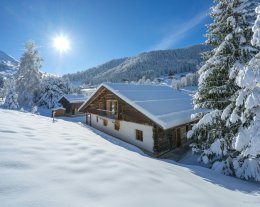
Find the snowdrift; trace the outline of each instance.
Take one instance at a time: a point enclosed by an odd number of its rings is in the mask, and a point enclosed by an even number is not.
[[[154,159],[146,156],[138,149],[116,139],[94,131],[80,124],[59,120],[53,123],[51,118],[25,113],[0,109],[0,204],[4,207],[58,207],[85,207],[122,206],[129,207],[138,206],[142,207],[163,206],[214,206],[218,207],[225,206],[260,206],[260,185],[252,183],[225,176],[204,168],[196,166],[182,165],[173,162]]]

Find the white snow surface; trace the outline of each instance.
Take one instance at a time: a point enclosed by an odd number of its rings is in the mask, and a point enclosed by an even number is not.
[[[134,84],[112,83],[102,83],[97,90],[103,86],[110,90],[122,99],[152,120],[157,123],[165,129],[180,125],[191,121],[191,115],[206,110],[198,109],[194,110],[192,102],[192,96],[184,92],[172,88],[167,86],[157,85]],[[88,100],[81,106],[79,110],[84,107],[84,106]]]
[[[240,207],[260,205],[260,186],[256,183],[248,182],[225,176],[211,170],[197,166],[178,164],[172,161],[154,159],[144,155],[138,148],[80,124],[59,120],[55,122],[50,118],[28,113],[0,109],[0,204],[4,207],[89,207],[115,207],[119,206],[130,207],[186,206],[211,207],[233,206]]]
[[[73,103],[78,103],[82,102],[82,103],[87,100],[87,97],[85,95],[81,94],[65,94],[67,95],[63,95],[60,99],[64,97],[67,101],[68,99],[68,102]]]

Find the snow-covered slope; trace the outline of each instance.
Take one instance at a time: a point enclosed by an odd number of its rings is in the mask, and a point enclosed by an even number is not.
[[[208,207],[213,206],[217,207],[232,206],[240,207],[249,206],[260,206],[259,185],[224,176],[205,168],[178,164],[150,158],[144,155],[136,148],[101,133],[96,133],[91,129],[78,124],[59,120],[53,123],[51,118],[14,111],[0,110],[0,204],[4,207],[92,207],[115,207],[119,206],[132,207],[184,206],[191,207]]]
[[[17,71],[19,62],[12,57],[8,55],[2,51],[0,49],[0,75],[4,76],[8,75],[12,75],[13,74]]]
[[[161,50],[142,53],[136,56],[125,58],[113,60],[99,66],[85,70],[85,71],[65,75],[65,77],[68,77],[73,83],[99,84],[103,82],[120,82],[125,79],[132,81],[136,81],[144,76],[151,79],[157,78],[169,73],[169,72],[176,73],[193,71],[197,71],[197,66],[202,60],[201,53],[212,49],[212,47],[207,45],[194,45],[186,48],[166,50]]]

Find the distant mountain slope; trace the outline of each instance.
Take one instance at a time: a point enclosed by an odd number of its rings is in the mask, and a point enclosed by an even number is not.
[[[131,81],[136,81],[144,76],[147,78],[153,79],[169,73],[169,72],[176,73],[192,71],[197,71],[197,65],[201,63],[202,59],[200,54],[203,52],[208,51],[212,49],[212,47],[205,45],[199,44],[201,45],[196,45],[185,48],[178,49],[164,50],[154,51],[142,53],[136,56],[131,57],[112,60],[104,64],[88,69],[84,71],[71,74],[64,75],[64,77],[69,78],[72,82],[76,83],[97,84],[104,82],[119,82],[123,79],[127,79]]]
[[[17,71],[19,63],[20,62],[16,60],[12,57],[8,55],[2,51],[0,49],[0,75],[4,76],[8,75],[12,75],[13,74]]]

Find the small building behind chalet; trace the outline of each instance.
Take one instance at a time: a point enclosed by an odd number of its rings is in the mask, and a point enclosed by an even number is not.
[[[156,155],[159,155],[172,149],[181,147],[187,143],[187,131],[190,130],[192,125],[196,120],[191,119],[191,115],[201,111],[199,110],[194,110],[192,104],[192,97],[186,93],[173,89],[167,86],[145,85],[141,85],[117,83],[106,83],[100,85],[96,92],[79,108],[79,111],[87,113],[86,119],[86,123],[104,132],[128,142]]]
[[[59,99],[58,103],[62,105],[62,109],[63,108],[65,109],[64,114],[64,115],[68,116],[83,115],[85,114],[83,113],[78,111],[79,107],[87,100],[87,97],[85,95],[77,94],[66,94],[68,95],[64,95]]]
[[[52,117],[57,117],[64,116],[65,115],[65,111],[66,109],[62,107],[55,107],[57,108],[52,108]]]

